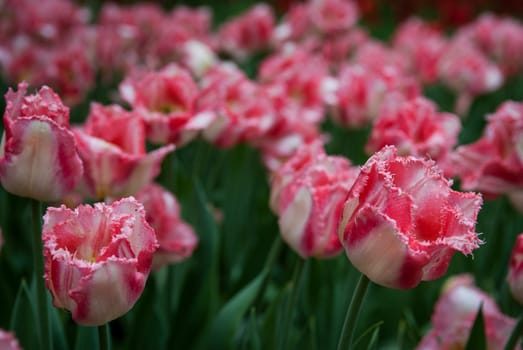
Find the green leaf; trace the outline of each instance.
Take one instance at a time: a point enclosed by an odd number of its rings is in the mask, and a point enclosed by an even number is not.
[[[127,338],[129,341],[125,349],[165,349],[168,338],[168,324],[165,313],[162,311],[162,307],[159,296],[160,294],[155,287],[155,282],[150,278],[143,293],[133,311],[133,320],[130,334]]]
[[[224,305],[211,325],[208,338],[208,348],[227,349],[233,348],[233,342],[234,334],[241,320],[255,299],[266,275],[265,273],[261,273],[246,286],[234,295],[227,304]]]
[[[361,333],[359,337],[354,341],[353,346],[356,347],[359,343],[361,341],[368,335],[372,333],[372,337],[374,337],[374,335],[380,328],[383,324],[385,322],[381,321],[378,321],[372,325],[367,329]],[[371,341],[372,343],[372,339],[371,337]],[[370,342],[369,345],[370,347]]]
[[[259,326],[256,311],[256,310],[253,306],[250,310],[249,317],[246,327],[246,331],[244,335],[242,340],[241,349],[258,350],[262,350],[262,344],[260,334]]]
[[[74,350],[87,350],[98,349],[99,347],[98,334],[97,327],[93,327],[77,326],[77,329]]]
[[[194,228],[199,238],[199,244],[193,255],[188,262],[188,270],[185,276],[185,286],[181,292],[175,317],[171,318],[171,322],[176,325],[169,333],[169,347],[195,348],[195,343],[203,340],[202,330],[206,328],[216,314],[219,290],[218,283],[218,246],[217,227],[208,207],[207,197],[199,181],[190,177],[180,165],[177,179],[180,190],[184,195],[180,197],[181,205],[186,219]]]
[[[512,350],[515,348],[518,341],[523,335],[523,316],[520,316],[520,317],[517,322],[512,331],[511,334],[504,347],[504,350]]]
[[[50,324],[53,342],[53,350],[58,350],[62,349],[65,350],[69,349],[62,321],[59,314],[60,310],[52,305],[51,298],[47,294],[48,305]]]
[[[370,340],[367,350],[372,350],[377,349],[378,344],[379,334],[380,329],[378,326],[374,331]]]
[[[464,350],[487,350],[487,344],[485,330],[485,325],[482,308],[482,304],[478,311],[468,339]]]
[[[20,284],[11,317],[10,328],[15,334],[19,341],[22,348],[27,350],[38,349],[39,341],[39,336],[35,336],[35,332],[36,328],[27,325],[35,325],[37,321],[35,304],[25,280],[22,280]]]

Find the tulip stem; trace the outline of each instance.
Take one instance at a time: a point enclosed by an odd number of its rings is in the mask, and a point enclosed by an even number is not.
[[[254,304],[256,305],[260,303],[264,295],[269,281],[270,273],[274,265],[283,245],[280,235],[277,235],[271,246],[266,262],[261,272],[264,276],[262,281],[262,285],[261,285],[256,297]]]
[[[353,294],[352,299],[349,305],[343,326],[338,345],[338,350],[343,350],[350,349],[352,342],[353,335],[356,325],[357,318],[370,281],[366,275],[361,274],[360,278],[356,287]]]
[[[40,335],[41,349],[47,350],[52,348],[51,337],[49,329],[48,308],[46,290],[44,282],[44,264],[43,253],[41,211],[41,201],[31,199],[32,230],[32,247],[34,271],[34,279],[36,284],[37,304],[37,315],[39,322],[39,331]]]
[[[111,350],[110,335],[109,323],[105,323],[105,324],[98,326],[99,350]]]
[[[515,349],[517,342],[523,335],[523,314],[518,320],[516,324],[511,333],[510,337],[507,342],[504,348],[506,350],[511,350]]]
[[[285,312],[283,316],[283,324],[282,331],[280,339],[280,345],[279,349],[287,349],[287,341],[289,333],[291,333],[291,329],[290,329],[292,322],[296,303],[298,296],[299,285],[302,278],[302,274],[305,261],[301,256],[296,263],[293,275],[292,280],[289,287],[290,291],[289,299],[287,301]]]

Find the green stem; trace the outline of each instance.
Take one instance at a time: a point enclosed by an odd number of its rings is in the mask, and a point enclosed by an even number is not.
[[[511,334],[509,339],[506,344],[504,348],[504,350],[511,350],[515,349],[517,342],[523,335],[523,314],[518,320]]]
[[[280,252],[283,245],[280,235],[277,235],[273,242],[264,266],[261,273],[265,275],[255,300],[254,305],[258,305],[263,297],[269,281],[270,271],[271,271]]]
[[[47,296],[44,281],[44,271],[43,248],[42,238],[41,209],[41,202],[36,200],[31,200],[32,228],[32,247],[34,271],[34,279],[36,284],[37,304],[37,312],[39,323],[40,342],[41,349],[45,350],[52,349],[51,337],[49,327]]]
[[[98,326],[99,350],[110,350],[111,347],[110,342],[110,336],[109,323],[105,323],[105,324]]]
[[[356,325],[357,318],[367,289],[370,281],[366,275],[362,274],[361,275],[357,285],[352,297],[345,319],[339,341],[337,350],[344,350],[349,349],[352,343],[353,333],[355,329]]]
[[[285,313],[283,316],[283,322],[282,333],[280,333],[280,343],[279,349],[287,349],[287,342],[288,336],[291,331],[290,327],[292,322],[298,293],[299,287],[298,289],[302,276],[303,268],[306,260],[300,257],[299,257],[295,267],[292,280],[290,286],[290,292],[289,299],[286,306]]]

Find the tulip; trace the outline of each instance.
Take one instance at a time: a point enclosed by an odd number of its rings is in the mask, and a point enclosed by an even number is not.
[[[91,111],[84,126],[75,131],[79,152],[85,167],[85,173],[84,178],[78,189],[83,194],[90,197],[100,199],[107,197],[123,197],[137,194],[140,190],[154,179],[160,173],[160,165],[165,156],[174,150],[174,145],[164,146],[146,154],[145,143],[145,128],[142,120],[139,116],[116,105],[104,106],[93,103],[91,107]]]
[[[74,321],[81,325],[90,326],[102,325],[128,312],[133,306],[142,292],[151,267],[153,255],[158,246],[154,231],[146,221],[144,207],[133,198],[129,197],[108,205],[97,203],[92,207],[88,205],[81,205],[73,211],[63,205],[59,208],[49,207],[44,217],[43,234],[45,265],[45,276],[46,285],[52,295],[54,306],[71,311]]]
[[[159,247],[154,256],[153,261],[153,270],[157,270],[165,265],[179,262],[184,260],[192,254],[198,243],[198,238],[190,225],[183,221],[180,215],[180,206],[175,196],[161,186],[156,184],[150,184],[137,194],[136,199],[143,204],[147,214],[146,217],[147,222],[152,226],[156,233],[159,244]]]
[[[350,161],[342,157],[328,156],[319,147],[311,146],[308,152],[321,151],[311,155],[310,163],[302,163],[306,158],[304,153],[300,153],[288,161],[289,165],[282,166],[281,174],[276,173],[273,184],[273,190],[271,194],[276,212],[279,216],[279,226],[283,239],[299,254],[304,258],[309,257],[327,258],[336,255],[343,250],[337,235],[337,225],[343,202],[357,176],[359,170],[350,166]],[[289,170],[301,164],[304,167],[291,174]]]
[[[475,286],[472,276],[465,274],[451,277],[446,283],[442,295],[436,304],[432,317],[432,328],[425,336],[417,347],[416,350],[440,350],[465,348],[478,311],[481,306],[485,325],[485,333],[487,344],[486,349],[503,349],[515,324],[515,320],[501,313],[493,298]]]
[[[457,175],[461,178],[461,187],[465,190],[476,190],[491,198],[501,195],[506,194],[517,209],[523,213],[523,154],[520,146],[523,139],[523,103],[511,101],[506,101],[492,114],[487,117],[487,125],[481,138],[474,143],[458,147],[452,155],[453,166]]]
[[[232,56],[239,61],[244,61],[252,54],[268,47],[272,36],[275,19],[272,9],[268,5],[259,3],[255,5],[238,17],[230,19],[218,29],[218,47],[224,52]]]
[[[21,348],[18,341],[13,333],[4,331],[0,329],[0,349],[5,350],[21,350]]]
[[[204,138],[218,147],[229,147],[244,142],[254,142],[263,138],[274,125],[276,115],[268,94],[260,85],[248,79],[242,72],[235,68],[231,68],[225,65],[213,67],[204,78],[202,90],[197,102],[198,116],[208,115],[212,121],[203,132]]]
[[[461,193],[450,189],[451,183],[442,176],[441,172],[432,161],[411,157],[398,157],[396,147],[388,146],[372,156],[363,167],[345,201],[339,227],[339,236],[348,257],[355,267],[375,283],[392,288],[407,289],[415,287],[421,280],[428,281],[441,277],[446,271],[453,253],[458,251],[468,255],[482,243],[474,231],[478,212],[482,203],[480,195],[472,193]]]
[[[128,76],[119,86],[119,90],[124,100],[130,104],[136,112],[145,120],[147,139],[156,144],[174,143],[179,146],[184,145],[196,137],[199,132],[207,127],[212,120],[205,114],[195,114],[195,104],[199,92],[198,87],[187,70],[175,64],[170,64],[158,71],[136,72]]]
[[[422,96],[408,101],[392,102],[396,107],[382,109],[382,112],[374,124],[370,137],[365,149],[367,153],[372,154],[386,145],[395,145],[402,155],[410,155],[420,157],[429,157],[437,162],[444,171],[450,159],[449,155],[452,149],[456,144],[461,125],[459,117],[449,113],[439,113],[434,103]]]
[[[520,233],[517,238],[512,252],[509,265],[509,269],[507,278],[509,287],[513,297],[521,304],[523,304],[523,233]]]
[[[22,197],[27,197],[43,201],[55,201],[59,200],[74,188],[81,178],[83,170],[82,163],[77,153],[75,139],[69,128],[69,109],[62,104],[60,98],[49,87],[43,86],[38,93],[34,95],[25,96],[28,87],[27,83],[23,82],[18,85],[18,91],[14,92],[10,89],[5,96],[6,102],[6,109],[3,117],[5,130],[0,147],[0,182],[7,191]]]

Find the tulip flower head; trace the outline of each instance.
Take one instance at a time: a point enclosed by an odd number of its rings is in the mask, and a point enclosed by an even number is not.
[[[18,91],[14,92],[10,89],[5,96],[6,102],[6,108],[3,118],[5,130],[0,147],[0,181],[5,189],[9,192],[22,197],[27,197],[43,201],[54,201],[59,200],[76,186],[80,180],[83,172],[82,163],[77,152],[75,139],[69,128],[69,108],[63,105],[59,97],[49,87],[43,86],[37,94],[25,96],[28,87],[27,83],[23,82],[18,85]]]
[[[452,155],[453,166],[461,181],[461,187],[465,190],[474,190],[482,192],[488,198],[494,198],[500,195],[506,194],[517,209],[523,213],[523,155],[521,151],[521,143],[523,139],[523,103],[512,101],[506,101],[492,114],[487,117],[487,124],[481,138],[474,143],[458,147]]]
[[[174,143],[179,146],[184,145],[197,136],[199,132],[207,127],[211,121],[207,115],[195,115],[194,110],[199,91],[198,87],[187,70],[175,64],[170,64],[158,71],[137,71],[127,77],[119,86],[120,93],[125,101],[129,103],[137,113],[141,115],[145,122],[147,139],[153,143],[158,144]]]
[[[482,202],[480,195],[472,193],[463,193],[452,190],[450,181],[444,178],[433,161],[412,157],[398,157],[396,147],[388,146],[373,155],[362,168],[345,201],[339,228],[339,236],[349,259],[363,274],[376,283],[390,288],[409,289],[419,284],[421,280],[428,281],[441,277],[446,271],[451,258],[455,250],[469,255],[481,242],[475,232],[476,217]]]
[[[53,305],[71,311],[73,319],[79,324],[87,326],[101,325],[121,316],[130,310],[142,292],[151,267],[153,254],[158,246],[154,231],[146,221],[144,207],[133,198],[129,197],[108,205],[97,203],[92,207],[88,205],[81,205],[73,211],[62,205],[60,208],[49,207],[44,217],[43,234],[46,284],[53,297]]]
[[[517,238],[514,246],[510,260],[509,266],[509,270],[507,278],[509,287],[513,297],[521,304],[523,304],[523,233],[520,233]]]
[[[445,284],[443,292],[435,307],[432,317],[432,328],[424,337],[415,349],[420,350],[448,350],[465,348],[478,311],[481,306],[485,325],[485,333],[487,344],[486,349],[503,349],[515,324],[515,320],[501,313],[493,298],[475,286],[472,275],[465,274],[451,277]]]
[[[318,143],[304,148],[308,151],[298,152],[281,167],[281,172],[277,171],[273,179],[271,194],[271,206],[279,216],[279,226],[283,239],[299,254],[304,258],[308,257],[327,258],[338,254],[343,250],[337,235],[337,224],[345,197],[358,175],[359,169],[351,166],[350,161],[342,157],[327,156]]]
[[[419,97],[403,102],[391,102],[397,104],[397,108],[383,108],[381,114],[374,124],[370,137],[365,149],[368,154],[372,154],[386,145],[395,145],[401,154],[421,157],[428,156],[437,162],[444,171],[450,161],[450,152],[456,144],[461,125],[459,117],[449,113],[439,113],[434,103],[424,97]]]
[[[5,350],[19,350],[23,349],[20,346],[18,341],[13,333],[4,331],[0,329],[0,349]]]
[[[158,175],[160,171],[160,165],[166,155],[174,150],[174,145],[166,145],[146,154],[145,141],[145,127],[142,119],[133,111],[129,112],[117,105],[104,106],[93,102],[88,118],[83,126],[75,130],[75,135],[78,145],[79,153],[84,163],[85,169],[84,178],[78,189],[83,194],[92,198],[101,199],[108,197],[119,197],[135,195]]]
[[[145,187],[136,197],[144,206],[147,213],[146,217],[147,221],[155,230],[159,244],[159,248],[156,252],[153,259],[153,270],[156,270],[168,264],[177,263],[186,259],[192,254],[198,243],[198,238],[190,225],[183,221],[180,215],[180,206],[175,196],[170,192],[159,185],[152,183]]]

